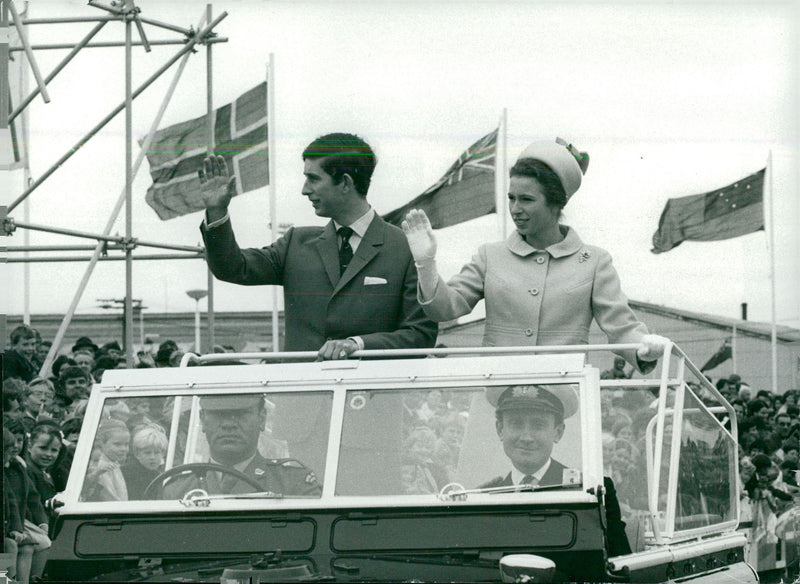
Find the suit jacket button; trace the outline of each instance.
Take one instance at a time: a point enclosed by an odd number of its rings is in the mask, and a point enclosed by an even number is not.
[[[544,257],[539,256],[539,257],[536,258],[536,262],[540,264],[544,263],[545,260]]]
[[[530,337],[531,336],[533,335],[533,329],[531,328],[527,328],[524,332],[525,335]]]

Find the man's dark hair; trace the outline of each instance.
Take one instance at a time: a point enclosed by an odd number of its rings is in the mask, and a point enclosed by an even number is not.
[[[377,163],[377,159],[372,149],[363,139],[356,135],[345,133],[332,133],[319,137],[309,144],[302,154],[303,161],[311,158],[318,159],[321,167],[327,174],[331,176],[335,184],[339,184],[346,173],[352,178],[356,190],[362,197],[366,197],[371,182],[371,178]]]
[[[800,407],[799,407],[795,405],[790,405],[786,407],[786,413],[791,416],[789,417],[796,418],[797,418],[800,413]]]
[[[52,367],[51,367],[53,375],[57,378],[60,374],[61,369],[66,366],[76,366],[77,364],[71,357],[64,355],[59,355],[53,362]]]
[[[774,400],[774,396],[770,391],[766,390],[759,390],[756,394],[756,399],[761,399],[767,403],[772,404]]]
[[[741,436],[754,427],[758,430],[763,430],[766,426],[764,420],[758,417],[749,417],[742,420],[738,427],[739,433]]]
[[[750,415],[755,415],[763,409],[770,406],[760,399],[756,399],[750,403],[749,410]]]
[[[16,345],[22,340],[30,339],[31,338],[36,339],[36,331],[30,327],[24,324],[16,327],[11,331],[10,336],[10,341],[12,345]]]
[[[749,451],[752,452],[755,448],[766,454],[770,452],[771,450],[765,440],[760,439],[756,439],[751,443],[749,447]]]
[[[515,163],[510,170],[510,177],[521,176],[535,179],[541,186],[548,204],[562,209],[567,204],[567,195],[559,177],[548,165],[541,161],[530,158],[522,158]]]
[[[21,405],[22,399],[25,393],[27,386],[24,381],[18,378],[8,378],[3,381],[2,389],[3,399],[3,411],[10,409],[10,405],[12,401],[16,401]]]
[[[79,377],[82,377],[86,379],[91,383],[92,380],[90,374],[83,368],[79,366],[68,366],[62,368],[59,377],[59,385],[63,386],[66,380]]]

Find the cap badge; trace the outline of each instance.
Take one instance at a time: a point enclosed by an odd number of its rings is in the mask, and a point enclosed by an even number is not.
[[[539,389],[535,387],[523,386],[518,386],[513,388],[512,393],[512,397],[523,398],[528,398],[535,399],[538,397]]]

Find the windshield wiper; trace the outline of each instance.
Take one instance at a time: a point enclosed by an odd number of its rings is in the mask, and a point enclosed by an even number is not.
[[[285,498],[283,494],[268,491],[236,494],[208,494],[205,490],[197,488],[188,492],[178,501],[183,505],[187,507],[205,507],[209,506],[212,500],[228,500],[251,499],[280,499]]]
[[[569,488],[580,487],[580,484],[570,483],[547,485],[533,485],[529,484],[479,488],[471,489],[466,489],[461,485],[457,483],[450,483],[441,489],[438,496],[440,500],[445,501],[467,500],[468,495],[473,494],[497,494],[554,490],[565,488]]]

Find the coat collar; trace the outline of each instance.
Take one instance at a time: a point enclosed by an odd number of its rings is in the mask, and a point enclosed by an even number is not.
[[[558,258],[574,254],[580,250],[584,245],[574,229],[568,226],[563,226],[558,227],[565,236],[563,240],[544,249],[554,258]],[[512,253],[524,257],[540,251],[528,244],[522,237],[516,229],[509,236],[506,241],[506,246]]]

